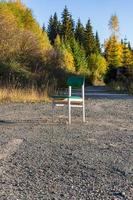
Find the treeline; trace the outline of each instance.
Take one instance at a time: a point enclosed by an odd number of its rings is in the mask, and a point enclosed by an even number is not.
[[[78,21],[75,25],[75,23],[70,12],[68,10],[66,6],[63,11],[61,16],[61,20],[58,19],[57,13],[50,17],[47,29],[43,25],[43,30],[46,30],[47,33],[52,46],[58,53],[62,59],[60,65],[68,71],[78,74],[82,74],[86,76],[90,82],[94,82],[102,79],[107,69],[107,63],[101,51],[101,46],[98,34],[98,32],[94,33],[93,30],[90,19],[88,19],[86,26],[83,26],[80,19],[78,19]]]
[[[55,49],[59,50],[60,54],[65,56],[66,52],[69,52],[69,56],[67,59],[75,62],[71,62],[71,65],[66,65],[66,68],[71,67],[68,69],[74,71],[78,74],[83,74],[88,77],[91,83],[96,83],[103,80],[107,83],[115,82],[120,82],[120,86],[122,84],[125,90],[128,85],[133,83],[133,51],[130,43],[127,38],[121,39],[119,37],[119,23],[117,15],[112,15],[109,22],[109,28],[111,32],[110,37],[105,41],[103,45],[100,42],[98,32],[94,33],[90,18],[87,22],[85,26],[82,24],[80,18],[76,24],[73,19],[71,14],[65,6],[61,16],[61,20],[60,21],[56,13],[50,17],[47,29],[46,30],[51,44]],[[122,71],[126,71],[126,73],[122,73],[117,76],[117,70],[120,68],[127,68]],[[45,28],[43,25],[43,31]]]
[[[110,38],[106,40],[104,45],[101,45],[99,38],[98,32],[94,33],[90,18],[84,27],[79,18],[76,24],[66,6],[64,9],[61,16],[61,20],[60,21],[56,13],[49,19],[48,27],[45,27],[45,25],[41,28],[34,17],[31,10],[26,7],[21,1],[1,1],[0,4],[0,87],[30,88],[33,87],[40,91],[45,89],[52,90],[59,87],[64,87],[66,77],[72,74],[77,75],[84,75],[89,83],[98,83],[104,80],[108,83],[114,78],[114,71],[119,67],[133,67],[133,52],[130,44],[126,39],[120,40],[118,36],[118,20],[117,16],[112,16],[109,23],[109,26],[112,32]]]

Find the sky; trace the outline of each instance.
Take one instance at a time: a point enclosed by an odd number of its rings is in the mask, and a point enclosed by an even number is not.
[[[22,0],[33,12],[34,16],[42,27],[43,22],[47,28],[48,21],[50,16],[57,12],[59,18],[60,20],[61,14],[66,4],[66,7],[67,5],[69,11],[72,15],[75,22],[77,22],[77,19],[80,18],[82,23],[85,25],[88,19],[90,19],[92,24],[94,33],[98,31],[101,42],[102,44],[106,38],[107,39],[110,35],[111,34],[108,27],[109,20],[111,16],[111,15],[115,14],[118,16],[120,29],[120,35],[119,33],[120,38],[125,38],[125,36],[129,42],[130,40],[132,47],[133,45],[133,0]]]

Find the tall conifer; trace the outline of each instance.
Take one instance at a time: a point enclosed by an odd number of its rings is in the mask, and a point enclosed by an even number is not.
[[[48,29],[48,35],[51,42],[53,44],[56,37],[60,32],[60,24],[58,20],[57,13],[55,13],[53,17],[51,16],[49,20]]]
[[[96,45],[95,43],[96,47],[94,48],[96,48],[96,52],[100,54],[101,54],[101,50],[99,36],[97,30],[96,32],[95,39]]]
[[[79,18],[78,20],[75,31],[75,38],[82,46],[84,43],[85,35],[85,31],[84,27],[81,22]]]
[[[84,45],[87,55],[87,56],[93,54],[91,53],[95,53],[95,38],[93,32],[92,26],[90,20],[91,19],[89,19],[86,25],[85,34],[85,41]]]
[[[74,22],[71,15],[68,10],[66,6],[65,7],[62,14],[62,20],[61,31],[61,35],[64,41],[72,40],[70,39],[73,38],[74,34]]]

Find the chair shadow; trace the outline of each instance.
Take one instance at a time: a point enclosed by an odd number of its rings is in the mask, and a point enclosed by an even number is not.
[[[7,124],[13,124],[16,123],[8,120],[7,120],[0,120],[0,125]]]
[[[60,120],[61,119],[55,120],[53,123],[51,118],[51,120],[42,119],[36,120],[31,120],[33,119],[29,120],[0,120],[0,126],[7,125],[13,125],[15,126],[20,124],[24,124],[27,125],[25,124],[40,125],[46,125],[44,126],[48,125],[57,126],[55,125],[60,126],[70,126],[68,123],[67,119],[66,121],[66,117],[64,121],[64,119]],[[83,124],[82,119],[81,121],[79,120],[75,122],[74,120],[72,123],[72,125],[76,125],[77,126],[78,124],[82,125],[86,125],[87,123],[88,122],[84,123]]]
[[[0,120],[0,125],[9,125],[24,124],[33,124],[42,123],[46,124],[47,123],[46,119],[36,119],[32,120],[34,119],[30,119],[28,120]]]

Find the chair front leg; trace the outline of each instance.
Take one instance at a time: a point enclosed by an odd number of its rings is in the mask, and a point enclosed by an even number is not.
[[[83,122],[85,122],[85,103],[83,99]]]
[[[71,102],[69,98],[68,100],[68,113],[69,111],[68,116],[69,124],[71,124]]]

